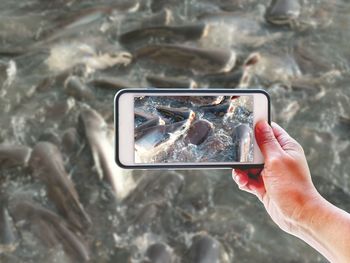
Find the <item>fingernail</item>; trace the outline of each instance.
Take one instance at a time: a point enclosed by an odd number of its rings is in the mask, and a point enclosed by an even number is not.
[[[235,182],[237,182],[238,176],[234,174],[233,173],[232,177]]]
[[[237,184],[242,185],[243,185],[243,183],[241,177],[237,176],[236,179]]]
[[[236,179],[237,175],[235,171],[236,170],[232,170],[232,175],[233,179]]]

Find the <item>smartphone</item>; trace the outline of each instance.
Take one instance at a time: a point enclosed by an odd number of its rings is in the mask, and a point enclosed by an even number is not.
[[[115,156],[116,162],[121,168],[142,169],[171,169],[206,168],[244,168],[263,167],[264,159],[255,139],[254,132],[255,124],[262,119],[270,122],[270,99],[268,93],[263,90],[221,89],[203,89],[199,90],[179,89],[125,89],[118,92],[115,97]]]

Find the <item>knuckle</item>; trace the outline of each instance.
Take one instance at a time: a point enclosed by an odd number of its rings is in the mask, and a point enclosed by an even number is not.
[[[278,166],[282,161],[283,163],[284,159],[283,157],[278,155],[279,156],[273,156],[268,160],[270,165],[273,167]]]
[[[301,146],[296,140],[292,139],[289,143],[291,146],[297,149],[303,148]]]
[[[295,144],[296,150],[303,154],[305,154],[304,151],[303,147],[297,142],[295,140]]]
[[[302,147],[296,140],[292,139],[290,140],[289,140],[287,144],[289,149],[293,149],[299,152],[303,153],[304,151]]]

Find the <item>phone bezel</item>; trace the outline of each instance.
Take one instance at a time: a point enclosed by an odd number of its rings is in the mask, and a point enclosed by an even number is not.
[[[118,127],[119,121],[118,111],[119,105],[119,99],[124,93],[144,94],[146,93],[151,95],[154,94],[162,94],[177,93],[182,95],[191,94],[213,94],[213,95],[222,93],[231,94],[263,94],[267,99],[267,120],[270,125],[271,123],[271,106],[270,97],[268,93],[264,90],[260,89],[202,89],[198,90],[182,89],[123,89],[118,92],[115,96],[114,101],[115,101],[114,105],[115,139],[115,161],[120,168],[129,169],[189,169],[187,168],[196,169],[211,168],[216,169],[239,168],[262,168],[264,165],[264,163],[231,163],[233,164],[222,163],[214,164],[216,163],[198,164],[185,164],[183,163],[179,164],[175,163],[169,164],[148,164],[126,165],[121,162],[119,156],[119,131]],[[254,138],[254,146],[258,147],[255,140]]]

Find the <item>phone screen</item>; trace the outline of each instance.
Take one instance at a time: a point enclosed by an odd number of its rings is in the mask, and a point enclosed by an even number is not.
[[[134,163],[139,164],[189,163],[214,163],[227,162],[252,163],[254,156],[253,130],[254,112],[254,95],[224,96],[152,96],[134,96]]]

